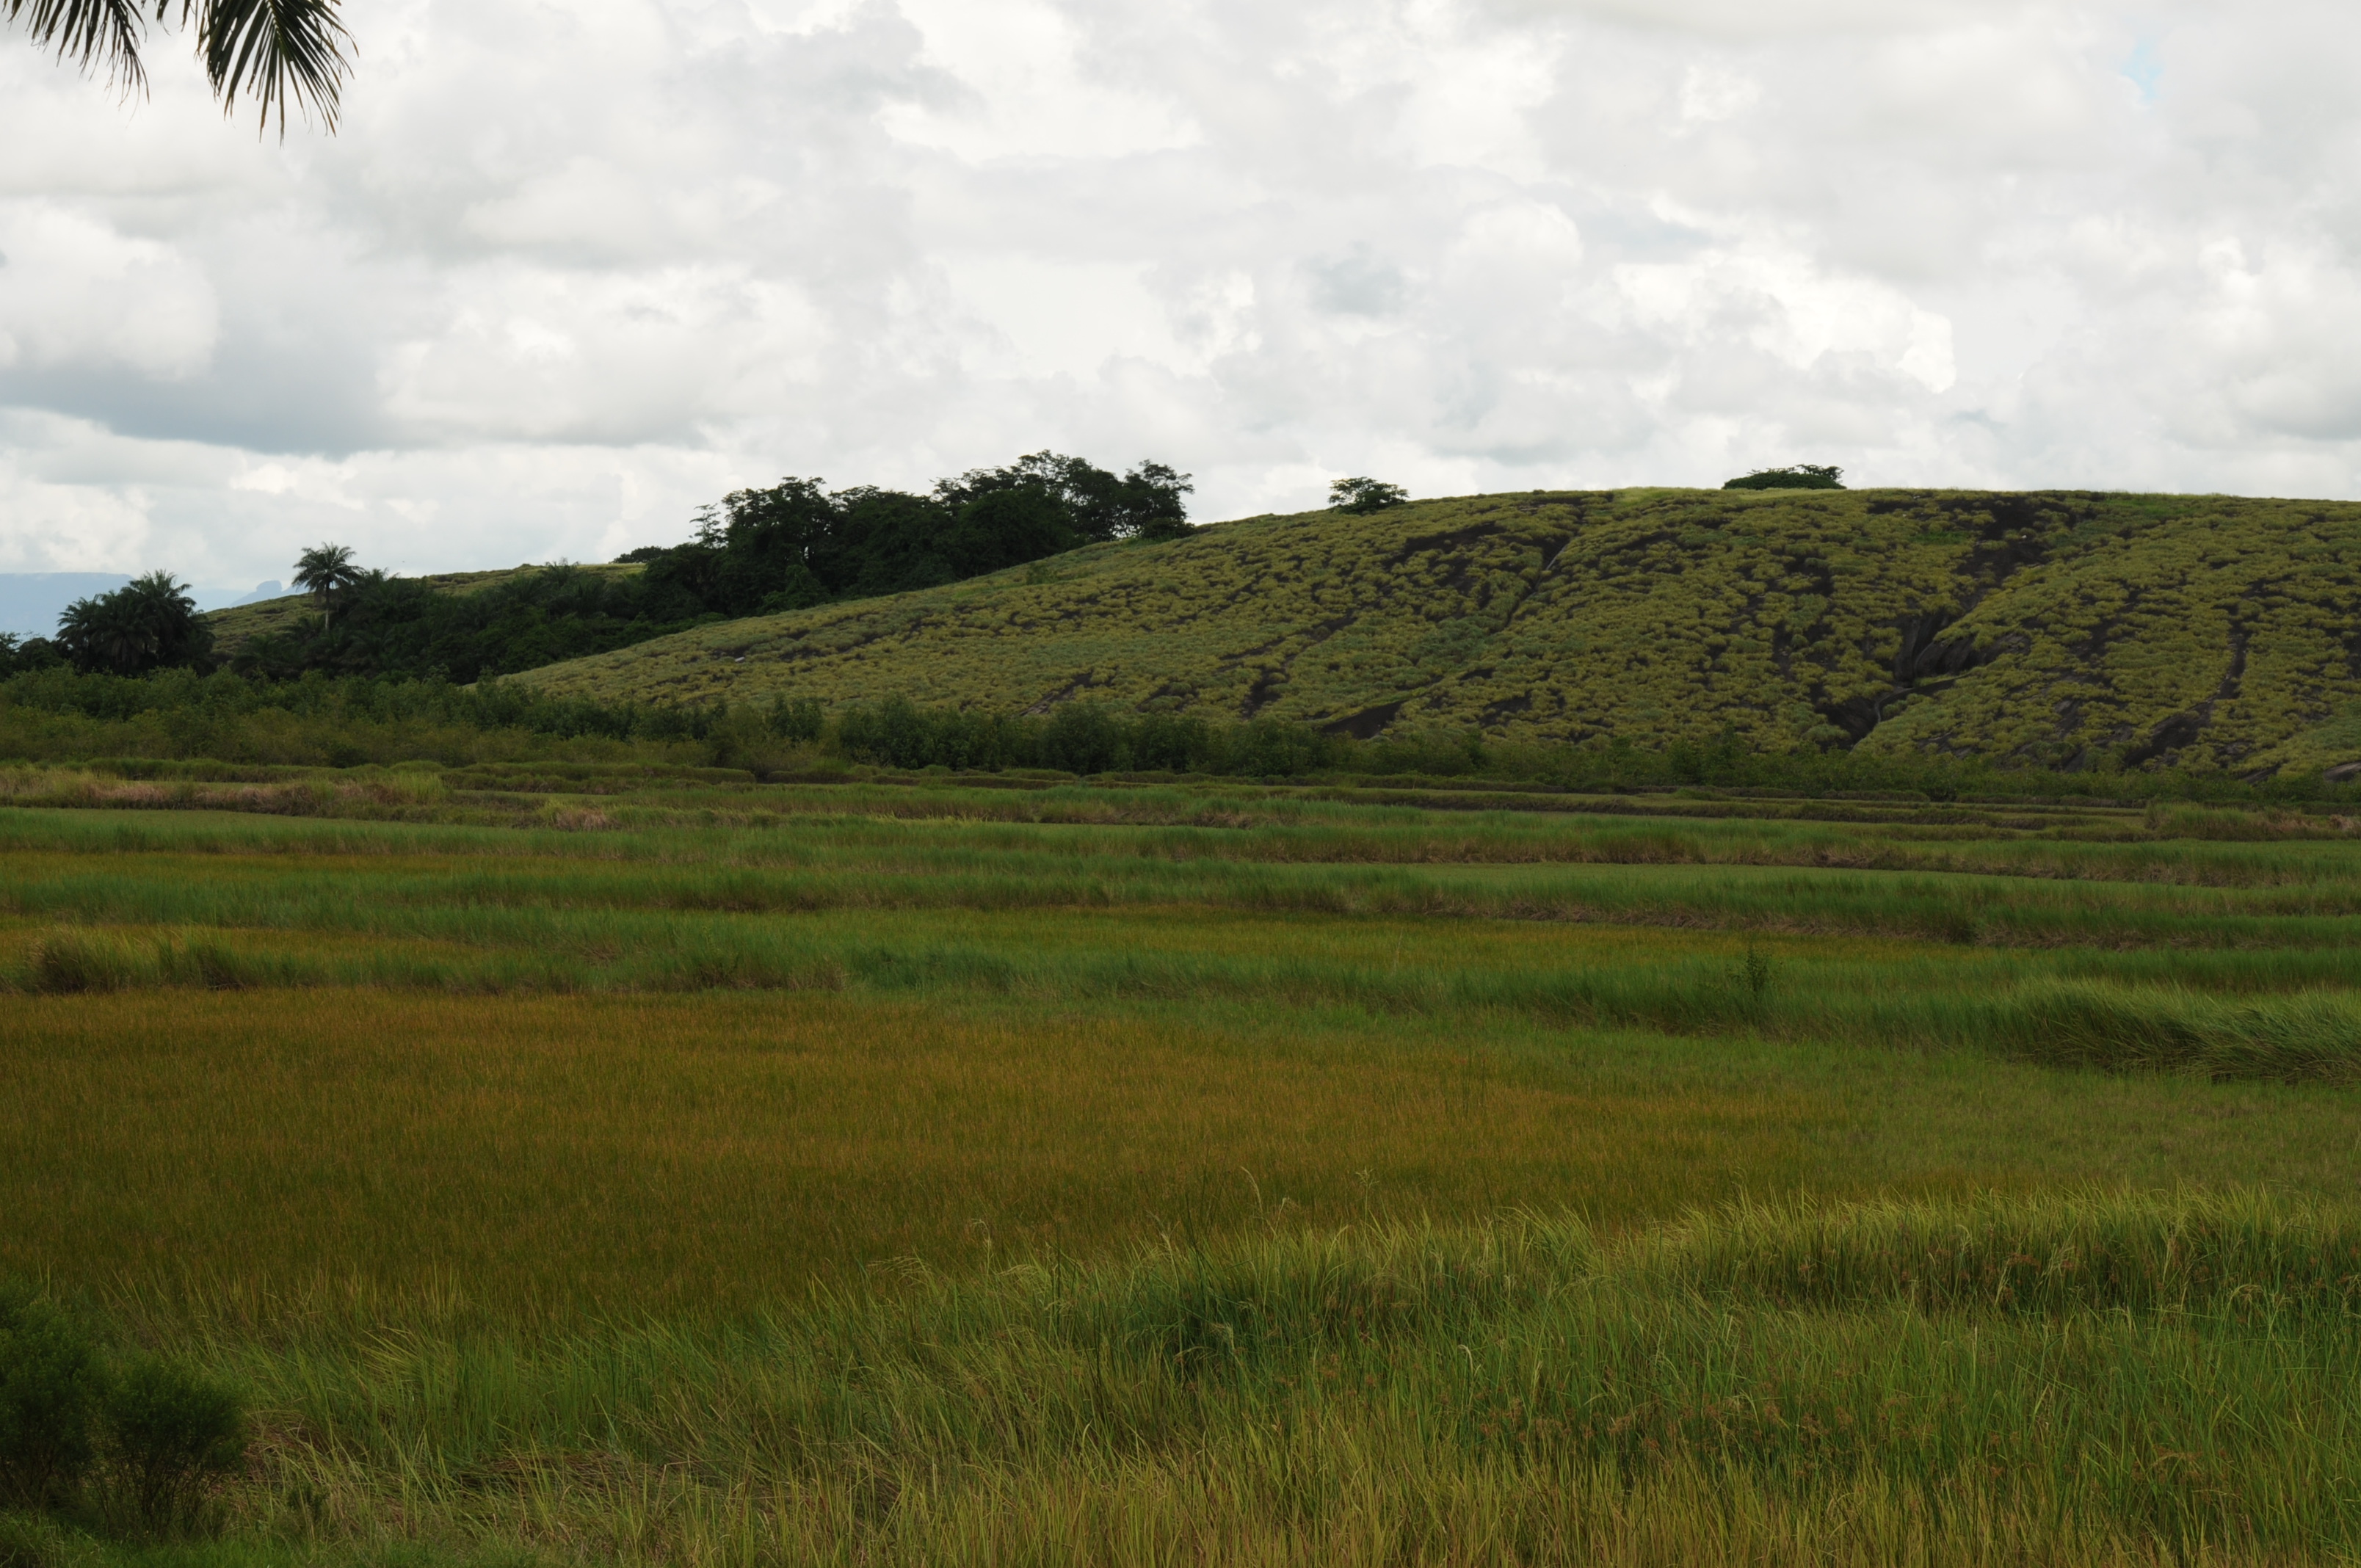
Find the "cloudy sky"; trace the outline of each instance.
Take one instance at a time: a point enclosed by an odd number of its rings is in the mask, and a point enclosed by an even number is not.
[[[282,576],[299,546],[330,538],[406,572],[585,558],[685,536],[699,502],[789,473],[904,486],[1047,446],[1118,466],[1152,456],[1195,473],[1200,520],[1318,505],[1330,477],[1367,473],[1431,495],[1525,487],[1709,484],[1761,465],[1834,461],[1857,483],[2361,494],[2361,18],[2341,5],[1863,0],[353,0],[358,57],[342,131],[266,139],[221,120],[179,35],[151,39],[152,98],[128,104],[5,33],[0,50],[0,572],[171,569],[203,585]]]

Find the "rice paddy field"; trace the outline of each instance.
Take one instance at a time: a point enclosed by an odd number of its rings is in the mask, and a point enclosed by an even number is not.
[[[2351,819],[2273,810],[1527,793],[931,776],[774,785],[357,770],[274,786],[117,786],[57,768],[0,770],[0,1262],[103,1335],[233,1379],[254,1412],[245,1465],[170,1531],[122,1529],[100,1505],[0,1513],[0,1566],[155,1563],[2332,1563],[2361,1558],[2361,842]]]

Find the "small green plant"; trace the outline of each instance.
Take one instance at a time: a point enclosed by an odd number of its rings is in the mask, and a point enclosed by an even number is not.
[[[142,1519],[155,1529],[180,1525],[192,1519],[209,1487],[242,1466],[247,1444],[247,1420],[243,1399],[235,1388],[175,1362],[150,1356],[131,1362],[107,1390],[104,1412],[108,1451]]]
[[[1759,1015],[1767,1002],[1776,978],[1774,961],[1771,954],[1751,940],[1747,943],[1741,961],[1732,969],[1731,980],[1750,1016]]]

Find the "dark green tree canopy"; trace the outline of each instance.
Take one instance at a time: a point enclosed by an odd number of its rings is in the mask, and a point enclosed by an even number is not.
[[[631,554],[647,563],[651,583],[676,585],[723,615],[771,613],[832,600],[906,591],[981,576],[1098,542],[1173,539],[1188,532],[1185,496],[1193,488],[1189,477],[1158,462],[1144,461],[1121,477],[1082,459],[1046,451],[1026,455],[1003,467],[974,469],[939,481],[926,495],[861,486],[829,492],[818,478],[788,477],[770,488],[735,491],[701,515],[697,533],[687,545]]]
[[[38,637],[26,638],[13,633],[0,633],[0,680],[56,666],[67,662],[50,640]]]
[[[212,635],[198,617],[185,586],[161,571],[146,575],[114,591],[72,602],[60,618],[54,645],[82,671],[135,674],[163,667],[203,667],[210,663]]]
[[[1184,496],[1194,488],[1189,477],[1155,461],[1144,461],[1121,478],[1082,459],[1046,451],[1022,456],[1014,464],[998,469],[978,469],[937,482],[933,496],[954,510],[972,506],[994,494],[1023,494],[1032,499],[1039,517],[1055,517],[1079,543],[1133,538],[1156,539],[1177,537],[1187,532]]]
[[[179,0],[179,25],[193,27],[197,52],[225,113],[234,112],[241,93],[257,104],[264,126],[277,114],[283,136],[290,104],[305,112],[316,109],[330,132],[336,123],[350,38],[338,16],[339,0]],[[0,0],[0,16],[25,23],[33,42],[88,71],[102,69],[126,91],[145,91],[147,79],[143,57],[148,0]],[[172,20],[173,0],[154,0],[154,18],[159,25]]]
[[[1744,477],[1725,481],[1724,489],[1840,489],[1845,488],[1839,480],[1843,470],[1837,466],[1802,464],[1782,468],[1756,470]]]
[[[1411,498],[1403,487],[1364,477],[1336,479],[1331,486],[1328,505],[1331,510],[1357,514],[1373,513],[1406,504]]]

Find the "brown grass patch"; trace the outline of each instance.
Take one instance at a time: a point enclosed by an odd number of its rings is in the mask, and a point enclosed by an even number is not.
[[[1070,1011],[1030,1019],[1013,1007],[960,1012],[856,997],[801,994],[489,998],[328,991],[0,999],[0,1266],[89,1284],[300,1295],[324,1285],[411,1297],[460,1293],[502,1316],[598,1310],[730,1311],[906,1258],[959,1270],[1046,1248],[1082,1252],[1164,1234],[1187,1242],[1247,1225],[1347,1225],[1375,1213],[1457,1215],[1572,1205],[1609,1219],[1663,1212],[1744,1186],[1790,1185],[1801,1168],[1803,1110],[1787,1100],[1668,1087],[1661,1095],[1580,1091],[1537,1082],[1479,1050],[1414,1052],[1300,1025],[1258,1031]]]

